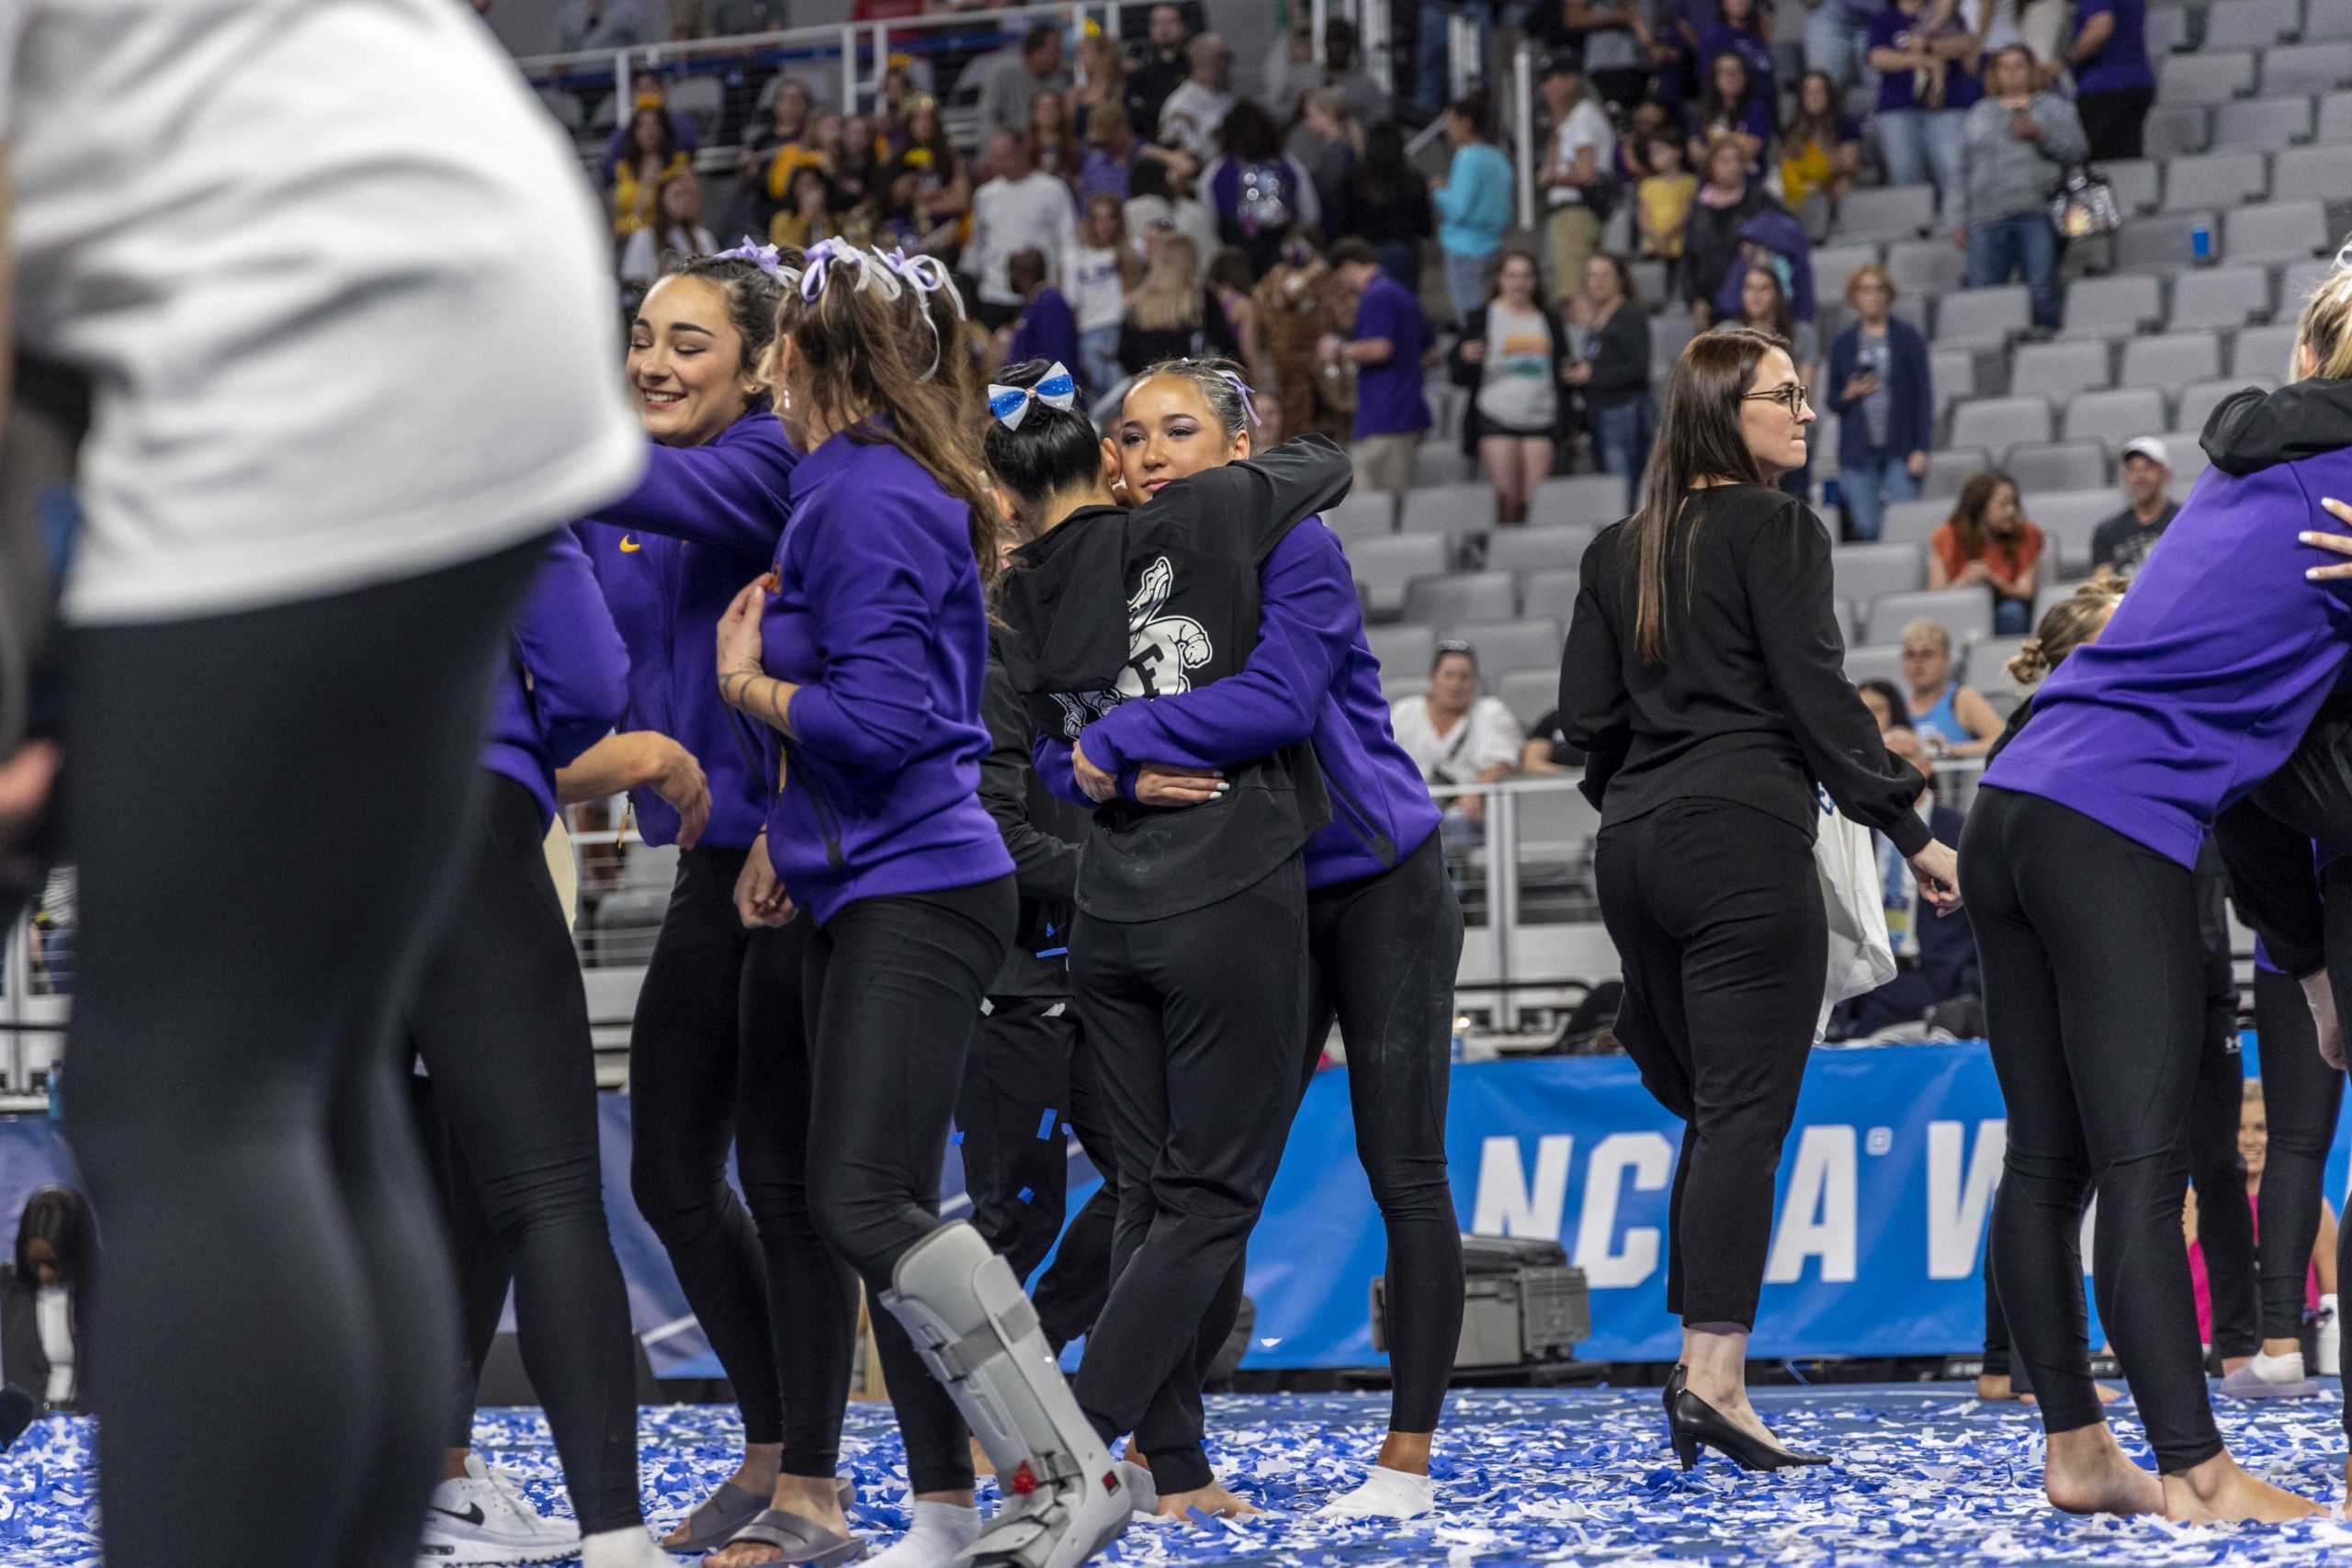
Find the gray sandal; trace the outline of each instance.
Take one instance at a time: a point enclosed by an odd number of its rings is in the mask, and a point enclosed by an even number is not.
[[[768,1493],[751,1493],[730,1482],[722,1482],[713,1495],[691,1512],[684,1522],[692,1531],[684,1542],[665,1549],[674,1552],[701,1553],[715,1551],[732,1541],[740,1531],[769,1510]],[[856,1505],[854,1480],[846,1473],[837,1476],[837,1496],[844,1514]]]
[[[779,1563],[821,1568],[855,1562],[865,1554],[866,1542],[859,1537],[840,1535],[803,1517],[783,1510],[766,1509],[735,1533],[726,1545],[747,1543],[774,1547],[781,1552]]]

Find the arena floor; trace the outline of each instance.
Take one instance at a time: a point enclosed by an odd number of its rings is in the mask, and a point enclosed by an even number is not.
[[[1838,1464],[1792,1479],[1740,1475],[1717,1458],[1683,1478],[1664,1448],[1656,1391],[1483,1392],[1456,1394],[1440,1454],[1440,1515],[1407,1525],[1328,1523],[1311,1516],[1376,1442],[1386,1402],[1379,1395],[1230,1397],[1211,1404],[1227,1479],[1271,1512],[1246,1524],[1137,1527],[1102,1561],[1112,1563],[1263,1563],[1320,1568],[1410,1562],[1482,1563],[1937,1564],[2344,1562],[2352,1559],[2352,1525],[2322,1521],[2278,1529],[2188,1529],[2157,1522],[2067,1519],[2043,1506],[2038,1489],[2039,1427],[2019,1407],[1982,1407],[1959,1384],[1766,1390],[1758,1400],[1785,1438],[1838,1451]],[[98,1564],[90,1522],[86,1424],[53,1418],[39,1425],[0,1461],[0,1562],[13,1568]],[[2243,1461],[2265,1477],[2331,1503],[2340,1500],[2344,1447],[2336,1393],[2301,1405],[2223,1409],[2224,1434]],[[730,1469],[732,1412],[693,1406],[650,1409],[644,1416],[649,1512],[666,1525]],[[905,1524],[900,1449],[885,1409],[853,1406],[848,1457],[861,1493],[856,1525],[884,1540]],[[487,1456],[519,1473],[542,1507],[562,1499],[551,1449],[536,1413],[488,1412],[478,1434]],[[2127,1407],[2119,1420],[2127,1447],[2143,1453]]]

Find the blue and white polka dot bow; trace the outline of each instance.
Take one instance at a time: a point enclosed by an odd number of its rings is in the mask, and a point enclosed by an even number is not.
[[[1015,388],[991,383],[987,389],[989,413],[1009,430],[1019,429],[1033,401],[1042,402],[1059,411],[1068,412],[1074,408],[1078,390],[1072,374],[1057,361],[1033,388]]]

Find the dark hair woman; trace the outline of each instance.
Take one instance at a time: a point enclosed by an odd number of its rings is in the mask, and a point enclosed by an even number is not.
[[[1772,205],[1751,173],[1749,157],[1736,141],[1718,141],[1696,167],[1703,182],[1689,213],[1681,288],[1697,325],[1709,325],[1726,276],[1741,260],[1740,229],[1750,217]]]
[[[1623,962],[1625,990],[1615,1029],[1659,1102],[1688,1122],[1670,1201],[1668,1307],[1684,1322],[1683,1357],[1666,1396],[1674,1444],[1686,1469],[1706,1444],[1751,1469],[1821,1461],[1781,1448],[1747,1402],[1743,1368],[1765,1265],[1779,1157],[1819,1019],[1828,950],[1812,846],[1820,815],[1816,780],[1844,814],[1888,836],[1910,862],[1926,900],[1943,909],[1956,902],[1954,856],[1913,812],[1920,777],[1883,746],[1872,717],[1842,671],[1826,529],[1804,504],[1773,488],[1779,476],[1804,464],[1812,414],[1785,342],[1735,328],[1694,338],[1672,369],[1639,511],[1600,533],[1587,551],[1562,669],[1559,713],[1569,742],[1589,754],[1584,789],[1603,814],[1594,861],[1603,919]]]
[[[11,1268],[0,1272],[0,1378],[29,1393],[42,1411],[85,1412],[90,1406],[86,1331],[97,1237],[86,1199],[72,1188],[47,1185],[28,1196],[18,1224]]]
[[[1363,158],[1349,177],[1347,212],[1329,226],[1330,231],[1362,238],[1373,246],[1382,270],[1410,290],[1419,289],[1422,243],[1435,234],[1435,212],[1427,184],[1408,159],[1405,133],[1394,121],[1383,121],[1367,131]]]
[[[1972,476],[1963,485],[1950,518],[1929,536],[1928,586],[1932,589],[1981,585],[1991,595],[1995,631],[2002,635],[2023,635],[2030,626],[2033,604],[2038,592],[2046,542],[2045,534],[2024,514],[2016,481],[2004,472],[1991,468]]]

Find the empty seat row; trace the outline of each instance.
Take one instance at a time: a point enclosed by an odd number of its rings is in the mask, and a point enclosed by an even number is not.
[[[1502,618],[1487,622],[1407,623],[1373,626],[1366,630],[1367,645],[1380,665],[1385,684],[1391,679],[1427,678],[1441,639],[1468,641],[1477,649],[1482,684],[1491,693],[1513,672],[1545,671],[1556,687],[1565,637],[1565,622],[1551,615]]]
[[[2157,62],[2157,101],[2162,104],[2219,105],[2247,96],[2324,93],[2352,84],[2352,54],[2338,42],[2324,41],[2250,50],[2205,49],[2194,53],[2164,58]]]

